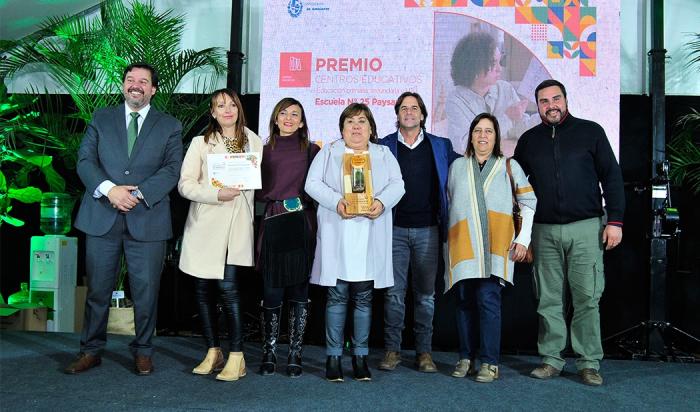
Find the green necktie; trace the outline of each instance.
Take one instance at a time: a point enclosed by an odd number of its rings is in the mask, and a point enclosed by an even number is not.
[[[138,120],[139,116],[140,116],[138,112],[130,112],[131,118],[132,118],[128,126],[127,134],[128,144],[128,152],[129,156],[130,156],[136,140],[138,135]]]

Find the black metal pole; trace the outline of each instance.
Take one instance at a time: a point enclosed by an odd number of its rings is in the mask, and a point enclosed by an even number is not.
[[[665,124],[665,61],[666,51],[664,47],[664,0],[652,0],[651,6],[652,34],[652,48],[649,53],[650,61],[650,89],[652,108],[652,126],[653,130],[652,143],[652,185],[660,185],[660,180],[668,178],[661,169],[662,165],[665,160],[666,129]],[[649,325],[648,348],[651,353],[664,353],[663,327],[654,327],[666,322],[667,239],[662,238],[660,230],[661,222],[660,212],[664,206],[666,199],[652,194],[651,204],[652,210],[652,223],[650,253],[650,268],[649,315],[652,325]]]
[[[242,76],[244,57],[242,50],[243,10],[243,1],[236,0],[232,0],[231,24],[230,43],[229,51],[227,53],[227,63],[228,67],[227,82],[227,87],[232,89],[240,93],[242,82]]]

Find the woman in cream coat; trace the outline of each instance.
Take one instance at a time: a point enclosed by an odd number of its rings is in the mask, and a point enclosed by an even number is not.
[[[229,89],[222,89],[212,94],[210,122],[204,136],[195,137],[190,144],[183,163],[178,188],[181,195],[191,201],[185,226],[179,267],[184,272],[195,277],[195,294],[208,351],[203,361],[192,372],[205,375],[217,371],[221,371],[215,379],[227,381],[236,380],[246,374],[242,348],[242,336],[237,275],[237,266],[253,266],[253,241],[254,191],[212,187],[209,182],[207,167],[207,155],[220,153],[263,152],[260,138],[245,127],[245,120],[240,101],[236,93]],[[230,354],[224,368],[224,358],[219,341],[215,315],[217,298],[212,289],[217,289],[222,298],[230,340]]]

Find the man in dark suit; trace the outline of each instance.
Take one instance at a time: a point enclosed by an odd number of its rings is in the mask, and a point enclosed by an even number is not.
[[[438,369],[431,358],[435,286],[439,255],[439,243],[444,241],[447,232],[448,206],[446,187],[449,166],[459,155],[453,151],[451,142],[447,139],[430,134],[425,131],[425,123],[428,115],[426,107],[420,95],[413,92],[406,92],[398,97],[395,106],[397,131],[381,139],[379,143],[388,147],[399,163],[406,191],[400,202],[394,207],[393,234],[393,267],[394,285],[385,291],[384,320],[385,355],[378,368],[387,371],[394,370],[401,361],[401,346],[405,312],[405,297],[408,286],[408,274],[410,265],[414,300],[414,323],[416,358],[415,364],[420,372],[435,373]]]
[[[77,171],[86,188],[74,226],[86,234],[86,266],[88,286],[84,324],[81,337],[81,351],[76,360],[65,369],[66,373],[73,374],[83,372],[101,364],[101,353],[106,343],[106,333],[111,295],[114,288],[121,255],[125,255],[134,310],[136,336],[129,346],[135,358],[135,370],[140,375],[148,375],[153,371],[151,338],[155,330],[158,294],[165,253],[166,240],[172,236],[169,193],[177,183],[182,161],[181,122],[151,107],[150,100],[157,90],[158,80],[157,71],[148,64],[138,63],[127,66],[123,74],[123,92],[125,104],[96,111],[83,139],[79,151]]]

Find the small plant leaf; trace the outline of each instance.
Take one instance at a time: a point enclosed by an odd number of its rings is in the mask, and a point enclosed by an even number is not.
[[[21,220],[8,215],[0,215],[0,221],[3,221],[11,225],[16,227],[20,227],[24,225],[26,223],[25,222]]]
[[[33,203],[41,201],[42,194],[41,190],[37,188],[32,186],[21,188],[10,188],[8,192],[8,197],[12,198],[24,203]]]

